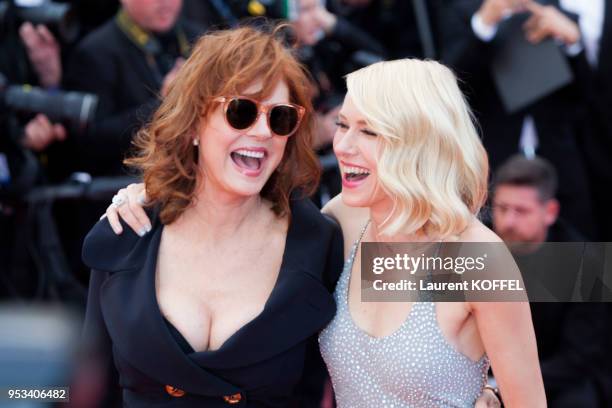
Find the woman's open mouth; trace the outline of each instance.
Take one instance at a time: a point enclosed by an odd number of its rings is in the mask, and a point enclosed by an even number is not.
[[[342,166],[342,180],[343,186],[351,188],[356,187],[362,183],[370,174],[369,170],[365,168],[352,166]]]
[[[243,174],[250,176],[257,176],[261,171],[267,155],[266,149],[248,149],[242,148],[231,152],[230,156],[235,165],[240,169]]]

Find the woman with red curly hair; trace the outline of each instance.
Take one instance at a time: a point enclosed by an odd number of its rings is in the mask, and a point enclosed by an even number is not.
[[[272,34],[245,27],[206,35],[200,39],[150,123],[139,132],[135,141],[137,155],[126,162],[141,171],[147,187],[148,219],[136,211],[125,217],[143,220],[137,234],[129,230],[116,236],[106,219],[98,223],[84,240],[83,259],[92,270],[84,332],[114,357],[126,406],[214,407],[218,406],[285,407],[302,375],[308,343],[333,318],[335,307],[331,292],[342,266],[342,237],[337,225],[322,215],[305,197],[318,185],[319,168],[311,146],[312,124],[308,76],[287,48]],[[114,200],[114,206],[128,210],[139,206],[120,193]],[[109,219],[117,232],[123,230],[116,217]]]

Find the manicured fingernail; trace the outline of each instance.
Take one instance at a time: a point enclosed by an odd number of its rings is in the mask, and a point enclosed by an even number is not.
[[[152,226],[149,224],[145,226],[146,233],[150,232],[152,230]]]
[[[142,228],[138,231],[138,235],[141,237],[142,237],[147,233],[146,228],[142,227],[144,228]]]

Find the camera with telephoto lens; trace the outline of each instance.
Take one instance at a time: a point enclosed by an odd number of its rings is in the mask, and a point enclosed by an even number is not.
[[[43,113],[53,122],[63,122],[71,132],[81,133],[90,125],[94,118],[98,100],[97,95],[77,92],[50,91],[28,85],[8,85],[3,75],[0,73],[0,111],[5,110],[15,113]]]

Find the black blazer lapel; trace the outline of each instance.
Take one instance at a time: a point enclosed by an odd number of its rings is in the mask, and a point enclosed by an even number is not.
[[[239,388],[225,381],[209,370],[243,367],[279,355],[318,333],[332,319],[336,309],[333,297],[323,281],[326,268],[339,262],[329,262],[334,244],[340,245],[335,257],[342,261],[342,245],[336,225],[323,217],[312,203],[306,200],[292,203],[292,221],[289,228],[281,269],[275,286],[261,314],[240,329],[225,342],[219,350],[187,354],[182,351],[163,320],[155,294],[155,271],[160,240],[163,229],[155,213],[148,213],[153,223],[152,232],[140,238],[124,225],[124,236],[115,236],[106,220],[99,222],[85,239],[83,258],[86,264],[94,269],[110,272],[110,277],[101,285],[100,298],[103,318],[117,354],[136,369],[162,384],[172,385],[191,393],[203,395],[226,395],[240,392]]]
[[[193,353],[192,357],[194,361],[201,365],[211,368],[228,369],[243,367],[271,358],[284,352],[315,335],[328,324],[333,317],[336,309],[333,297],[321,282],[317,280],[304,270],[290,268],[282,271],[283,276],[279,280],[261,314],[248,324],[244,326],[225,342],[220,349],[214,352]]]
[[[212,368],[226,369],[243,367],[265,360],[282,353],[315,335],[329,323],[335,314],[336,306],[332,294],[324,284],[324,277],[326,262],[331,255],[330,250],[334,239],[338,238],[328,222],[310,201],[306,199],[292,201],[292,219],[287,235],[285,250],[278,280],[261,314],[240,329],[225,342],[220,349],[214,352],[195,353],[191,356],[198,364]]]
[[[105,322],[116,352],[131,365],[162,384],[169,384],[194,394],[214,396],[241,392],[239,388],[225,381],[194,363],[180,348],[169,332],[162,317],[155,297],[154,276],[149,276],[149,271],[154,271],[157,260],[157,252],[162,229],[158,228],[154,232],[146,256],[146,260],[142,268],[112,274],[102,286],[100,298]]]

